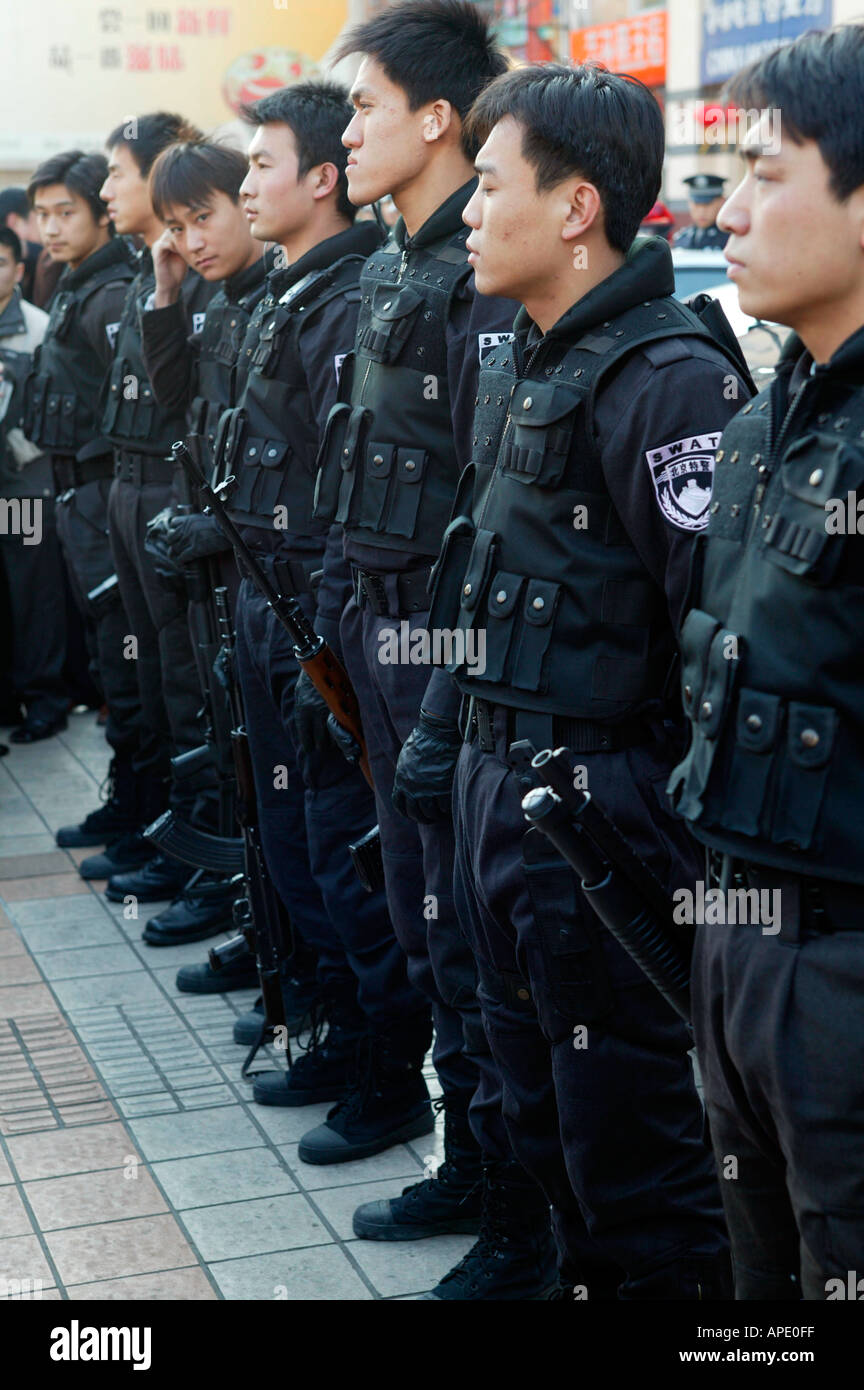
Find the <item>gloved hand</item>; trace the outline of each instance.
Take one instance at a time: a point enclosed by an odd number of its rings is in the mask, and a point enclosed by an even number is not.
[[[230,549],[229,545],[213,517],[197,513],[173,515],[170,520],[166,536],[166,546],[171,557],[179,564],[187,564]]]
[[[174,515],[173,509],[169,506],[162,509],[146,525],[144,549],[154,562],[157,572],[164,578],[184,583],[181,569],[168,548],[168,540],[170,525]]]
[[[404,744],[397,763],[392,794],[393,805],[400,813],[420,823],[429,824],[451,817],[451,798],[455,769],[462,740],[457,726],[453,721],[431,714],[421,709],[418,723]]]
[[[294,722],[297,740],[305,752],[310,753],[314,751],[325,752],[332,747],[328,725],[329,707],[305,671],[301,671],[294,691]]]

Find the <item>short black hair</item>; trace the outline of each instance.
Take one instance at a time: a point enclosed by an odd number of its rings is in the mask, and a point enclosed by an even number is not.
[[[236,204],[239,198],[239,190],[248,169],[248,161],[244,155],[232,147],[200,141],[171,144],[158,155],[150,174],[150,194],[156,216],[164,221],[168,210],[181,207],[198,208],[204,206],[214,192],[223,192]]]
[[[353,115],[346,88],[333,81],[309,81],[282,88],[241,109],[241,115],[253,125],[284,124],[290,128],[295,138],[299,161],[298,175],[302,179],[312,168],[324,163],[333,163],[339,171],[336,193],[337,209],[340,215],[353,223],[357,210],[349,200],[346,173],[348,152],[341,138]]]
[[[14,261],[19,264],[23,259],[23,251],[21,242],[16,233],[6,226],[0,227],[0,246],[7,246],[11,249]]]
[[[85,200],[96,223],[107,214],[107,208],[100,196],[100,190],[108,176],[108,166],[106,157],[99,153],[85,153],[79,150],[70,150],[51,157],[38,166],[28,185],[27,194],[31,207],[34,203],[36,193],[42,188],[57,184],[62,185]]]
[[[780,110],[783,130],[798,145],[809,139],[815,141],[830,172],[829,188],[841,203],[864,183],[864,24],[847,24],[822,32],[809,32],[742,69],[727,83],[722,100],[728,99],[742,108]]]
[[[11,186],[0,191],[0,224],[5,225],[6,219],[11,213],[25,218],[29,215],[30,209],[26,188],[19,186]]]
[[[497,45],[486,17],[468,0],[408,0],[385,9],[368,21],[350,28],[334,52],[337,60],[359,52],[378,61],[390,81],[404,90],[411,112],[440,98],[449,101],[463,123],[462,146],[467,159],[474,159],[478,147],[463,126],[470,108],[483,89],[494,79],[508,70],[508,60]]]
[[[664,122],[659,106],[648,88],[636,79],[611,72],[592,63],[570,67],[552,63],[518,68],[495,80],[476,100],[467,124],[480,145],[499,121],[510,115],[523,127],[522,153],[534,170],[537,191],[541,193],[577,173],[596,186],[602,200],[606,238],[613,248],[626,253],[661,189],[664,149]]]
[[[180,141],[191,141],[203,139],[203,132],[178,114],[157,112],[138,117],[130,117],[111,131],[106,140],[106,147],[109,151],[118,145],[126,145],[135,160],[143,179],[147,177],[157,156],[167,145]]]

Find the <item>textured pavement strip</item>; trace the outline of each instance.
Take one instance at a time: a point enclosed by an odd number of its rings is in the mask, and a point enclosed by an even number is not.
[[[80,880],[75,866],[88,851],[57,851],[53,832],[91,810],[109,755],[93,716],[73,716],[66,734],[30,748],[14,748],[0,763],[0,1280],[40,1279],[45,1298],[354,1300],[411,1298],[433,1285],[471,1245],[469,1236],[393,1245],[354,1240],[350,1217],[359,1202],[396,1193],[422,1175],[430,1154],[441,1157],[441,1132],[358,1163],[318,1167],[300,1163],[296,1148],[302,1133],[325,1117],[327,1105],[288,1110],[255,1107],[239,1074],[244,1051],[231,1042],[231,1025],[255,998],[252,989],[223,996],[181,996],[173,985],[178,965],[204,960],[209,942],[161,951],[140,942],[143,921],[158,907],[142,904],[139,921]],[[431,1092],[439,1089],[428,1065]]]

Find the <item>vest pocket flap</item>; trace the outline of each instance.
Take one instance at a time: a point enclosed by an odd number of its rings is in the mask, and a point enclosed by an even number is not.
[[[423,296],[410,286],[378,285],[373,292],[370,318],[368,323],[358,331],[357,347],[367,356],[382,363],[393,364],[411,333],[416,317],[423,302]]]
[[[558,596],[561,587],[558,583],[536,580],[530,580],[528,586],[525,602],[524,613],[525,620],[534,626],[545,626],[550,623],[554,614]]]
[[[457,619],[462,581],[468,564],[474,536],[474,526],[469,516],[459,515],[450,523],[445,531],[439,556],[432,569],[429,586],[432,598],[428,622],[429,630],[454,627]]]
[[[824,766],[830,759],[834,744],[837,722],[837,712],[829,707],[817,707],[790,701],[788,708],[788,750],[790,759],[799,766],[806,768],[818,768]]]
[[[367,475],[372,478],[388,478],[392,470],[394,457],[396,450],[394,445],[371,442],[367,447],[365,467]]]
[[[371,412],[365,407],[353,408],[346,404],[343,408],[341,404],[334,407],[330,418],[337,424],[337,412],[342,412],[339,421],[347,414],[347,422],[340,457],[341,468],[347,472],[353,468],[360,444],[361,436],[371,417]]]
[[[399,449],[397,455],[397,475],[400,482],[408,484],[416,484],[421,482],[425,472],[427,460],[427,455],[425,451],[413,449]]]
[[[264,442],[259,462],[263,468],[278,468],[283,464],[290,450],[290,446],[287,441],[268,440]]]
[[[67,417],[75,414],[76,396],[74,395],[65,395],[61,397],[61,406],[62,414]]]
[[[584,392],[570,386],[564,386],[549,382],[521,381],[513,394],[510,409],[511,420],[514,425],[535,428],[545,428],[562,420],[578,407],[584,398]]]
[[[765,753],[773,749],[779,727],[781,703],[779,696],[746,688],[741,690],[739,699],[736,732],[736,741],[742,748],[755,753]]]
[[[372,299],[372,316],[386,324],[398,321],[417,310],[423,301],[423,296],[410,286],[397,287],[385,284],[376,286]]]
[[[48,394],[45,405],[45,412],[46,416],[51,416],[55,415],[60,411],[61,405],[61,395],[52,392]]]
[[[233,465],[245,422],[245,412],[236,408],[226,412],[221,418],[214,447],[214,454],[217,464],[222,463],[226,470]]]
[[[864,480],[864,453],[849,447],[846,441],[833,436],[810,434],[794,442],[786,452],[781,467],[781,476],[784,492],[824,512],[826,502],[841,495],[845,498],[846,490],[858,488]]]
[[[508,618],[512,615],[520,596],[524,582],[524,577],[511,572],[499,571],[494,575],[490,586],[488,600],[488,608],[489,616],[501,619]]]
[[[460,596],[460,603],[463,610],[473,611],[484,588],[491,565],[496,541],[495,532],[478,529],[465,574]]]
[[[260,467],[265,445],[267,441],[264,438],[246,438],[243,448],[241,461],[246,466]]]
[[[729,654],[728,642],[732,639],[737,643],[740,639],[729,630],[719,628],[712,641],[708,653],[707,672],[700,702],[694,714],[701,732],[710,739],[716,738],[728,709],[740,662]]]
[[[682,689],[685,712],[692,718],[701,696],[705,679],[708,650],[715,634],[720,627],[720,623],[709,614],[695,608],[690,610],[683,625],[680,641],[682,656]]]

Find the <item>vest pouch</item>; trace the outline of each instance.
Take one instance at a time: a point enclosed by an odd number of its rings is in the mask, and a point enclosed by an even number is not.
[[[411,538],[415,537],[417,518],[428,465],[427,451],[413,448],[398,448],[396,455],[396,465],[387,528],[389,534]]]
[[[369,320],[358,334],[357,352],[375,362],[389,365],[396,362],[409,338],[419,311],[424,302],[423,296],[411,286],[397,286],[384,284],[376,286],[372,294]]]
[[[510,427],[502,448],[502,472],[523,483],[554,487],[559,484],[566,466],[578,413],[584,394],[568,386],[529,381],[518,384],[510,405]]]
[[[529,578],[522,608],[522,620],[513,654],[511,683],[515,688],[535,692],[545,689],[544,659],[550,644],[561,588],[560,584]]]
[[[366,448],[361,500],[356,512],[357,524],[375,531],[381,531],[386,509],[387,496],[394,465],[396,445],[370,442]]]
[[[485,670],[476,674],[486,681],[496,683],[503,678],[513,634],[515,620],[521,607],[521,602],[525,580],[524,576],[500,570],[493,576],[489,589],[487,607]]]
[[[129,404],[133,406],[132,415],[132,426],[127,432],[131,438],[146,441],[150,439],[153,431],[154,413],[156,404],[153,389],[148,379],[140,377],[137,381],[137,396],[130,398]]]
[[[47,376],[31,373],[25,384],[25,395],[23,425],[25,435],[34,442],[44,446],[43,436],[44,426],[43,421],[46,396],[51,382]]]
[[[768,831],[772,842],[806,850],[814,847],[815,832],[825,792],[836,735],[838,719],[836,711],[829,707],[818,707],[791,701],[788,706],[785,746],[779,771],[774,814]]]
[[[53,391],[48,391],[45,397],[42,419],[41,442],[42,446],[50,449],[59,448],[62,428],[62,404],[63,398],[59,392]]]
[[[459,613],[460,595],[475,535],[473,523],[469,516],[459,515],[451,522],[445,531],[439,556],[432,569],[430,580],[431,603],[427,629],[451,630],[456,627]]]
[[[254,492],[254,509],[258,514],[267,515],[272,513],[279,502],[285,483],[285,465],[292,448],[287,441],[273,440],[265,440],[261,447],[257,485]]]
[[[473,545],[458,588],[458,611],[457,628],[467,631],[475,625],[475,612],[488,584],[497,545],[496,533],[485,530],[477,530],[474,534]],[[450,663],[446,668],[452,673],[459,669],[458,663]]]
[[[359,472],[356,461],[362,456],[363,444],[373,413],[365,407],[348,408],[347,423],[342,439],[342,447],[338,454],[340,468],[337,475],[339,480],[335,514],[335,521],[344,525],[354,525],[358,510],[362,503],[362,481],[360,494],[355,496]],[[341,408],[337,406],[334,411]]]
[[[765,557],[780,568],[817,586],[823,586],[832,582],[842,561],[846,547],[846,500],[849,492],[858,493],[864,483],[864,453],[841,438],[823,432],[805,435],[791,445],[784,455],[779,472],[782,490],[776,509],[762,535]],[[832,513],[825,506],[834,499],[842,502],[839,529],[833,533],[829,528]]]
[[[258,496],[261,473],[261,462],[267,442],[263,437],[240,436],[242,440],[242,446],[238,448],[236,442],[233,447],[232,470],[237,480],[238,486],[231,499],[232,508],[244,512],[254,512],[259,509]]]
[[[112,434],[115,430],[123,399],[123,392],[125,379],[128,374],[128,360],[124,358],[116,358],[113,363],[107,386],[105,408],[102,424],[102,429],[105,434]]]
[[[723,827],[737,833],[754,837],[758,834],[781,724],[782,702],[778,695],[742,688],[738,702],[734,747],[720,822]]]
[[[709,778],[717,746],[717,740],[729,708],[742,654],[743,638],[724,628],[713,616],[694,608],[688,615],[681,632],[683,705],[691,724],[691,744],[686,757],[673,771],[667,786],[667,793],[680,816],[697,821],[704,809],[702,800]]]
[[[221,483],[238,471],[235,464],[246,423],[246,412],[241,408],[234,408],[224,412],[220,420],[213,448],[214,464],[214,475]]]
[[[61,449],[76,449],[76,418],[77,396],[73,394],[62,394],[60,400],[59,425],[59,436],[58,443]]]

